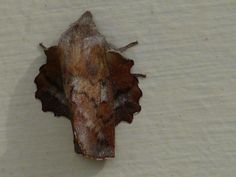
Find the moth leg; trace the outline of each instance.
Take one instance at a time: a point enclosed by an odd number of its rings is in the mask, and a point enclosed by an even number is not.
[[[42,50],[47,50],[49,48],[45,47],[43,43],[41,43],[38,45],[44,49]]]
[[[133,41],[135,42],[132,42],[123,47],[118,48],[118,51],[123,52],[132,47],[138,44],[138,41]]]
[[[132,74],[136,77],[146,78],[146,74],[134,73],[136,74]]]

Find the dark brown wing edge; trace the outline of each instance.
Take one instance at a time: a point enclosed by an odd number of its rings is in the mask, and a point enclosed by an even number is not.
[[[44,50],[47,57],[47,59],[46,64],[42,65],[39,70],[40,71],[38,75],[36,77],[34,81],[37,87],[37,89],[35,93],[36,98],[41,100],[42,104],[42,109],[44,112],[48,111],[53,112],[55,116],[64,116],[70,119],[70,113],[65,96],[62,84],[61,71],[59,58],[60,56],[60,49],[56,46],[54,46]]]
[[[108,65],[109,65],[111,76],[111,80],[113,84],[113,91],[115,95],[115,107],[116,121],[116,125],[123,121],[130,123],[132,122],[133,118],[133,114],[141,111],[141,107],[139,103],[139,101],[142,95],[142,91],[141,90],[138,86],[138,80],[135,74],[130,73],[131,68],[134,64],[133,60],[130,60],[125,58],[120,54],[116,52],[109,51],[107,54]]]

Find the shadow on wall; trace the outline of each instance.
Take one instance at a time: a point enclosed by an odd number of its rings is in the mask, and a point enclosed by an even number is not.
[[[60,177],[87,176],[91,177],[96,175],[103,167],[105,163],[104,161],[95,161],[86,159],[80,155],[75,154],[73,147],[72,135],[69,121],[62,118],[57,119],[50,113],[43,113],[41,110],[41,103],[33,97],[36,87],[33,82],[34,78],[38,73],[38,70],[43,61],[45,61],[45,56],[40,56],[31,65],[21,80],[18,82],[10,101],[8,116],[6,128],[7,149],[3,156],[0,157],[0,176],[7,177],[37,177],[56,176]]]

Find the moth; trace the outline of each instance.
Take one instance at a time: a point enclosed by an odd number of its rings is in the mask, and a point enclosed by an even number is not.
[[[41,43],[40,45],[43,49],[47,58],[46,63],[40,67],[39,72],[35,79],[37,89],[34,96],[42,101],[42,109],[44,112],[49,111],[53,112],[55,116],[66,116],[71,122],[73,134],[75,152],[83,155],[89,158],[100,160],[115,157],[115,126],[122,121],[131,123],[133,119],[133,114],[140,111],[141,107],[139,104],[139,100],[143,93],[138,86],[138,77],[146,77],[142,74],[133,74],[129,71],[134,64],[133,60],[127,59],[120,54],[138,43],[133,42],[121,48],[117,48],[107,42],[104,36],[99,33],[93,20],[91,12],[86,11],[78,20],[69,27],[69,29],[62,34],[59,40],[58,45],[47,48]]]

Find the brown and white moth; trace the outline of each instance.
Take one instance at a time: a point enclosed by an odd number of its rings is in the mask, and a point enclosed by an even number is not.
[[[127,59],[120,54],[122,52],[138,43],[136,42],[131,43],[121,48],[116,48],[105,40],[105,37],[99,33],[93,20],[91,12],[87,11],[61,35],[57,46],[53,46],[48,48],[41,44],[40,45],[44,50],[47,57],[46,63],[40,67],[40,72],[35,79],[37,90],[34,96],[42,101],[42,111],[51,111],[57,116],[64,116],[71,120],[74,139],[74,143],[75,151],[82,154],[87,157],[95,159],[105,159],[114,157],[115,139],[115,126],[123,120],[131,124],[134,112],[139,112],[141,108],[138,101],[143,94],[138,86],[138,81],[137,77],[145,77],[145,75],[139,74],[131,74],[130,69],[134,64],[133,60]]]

